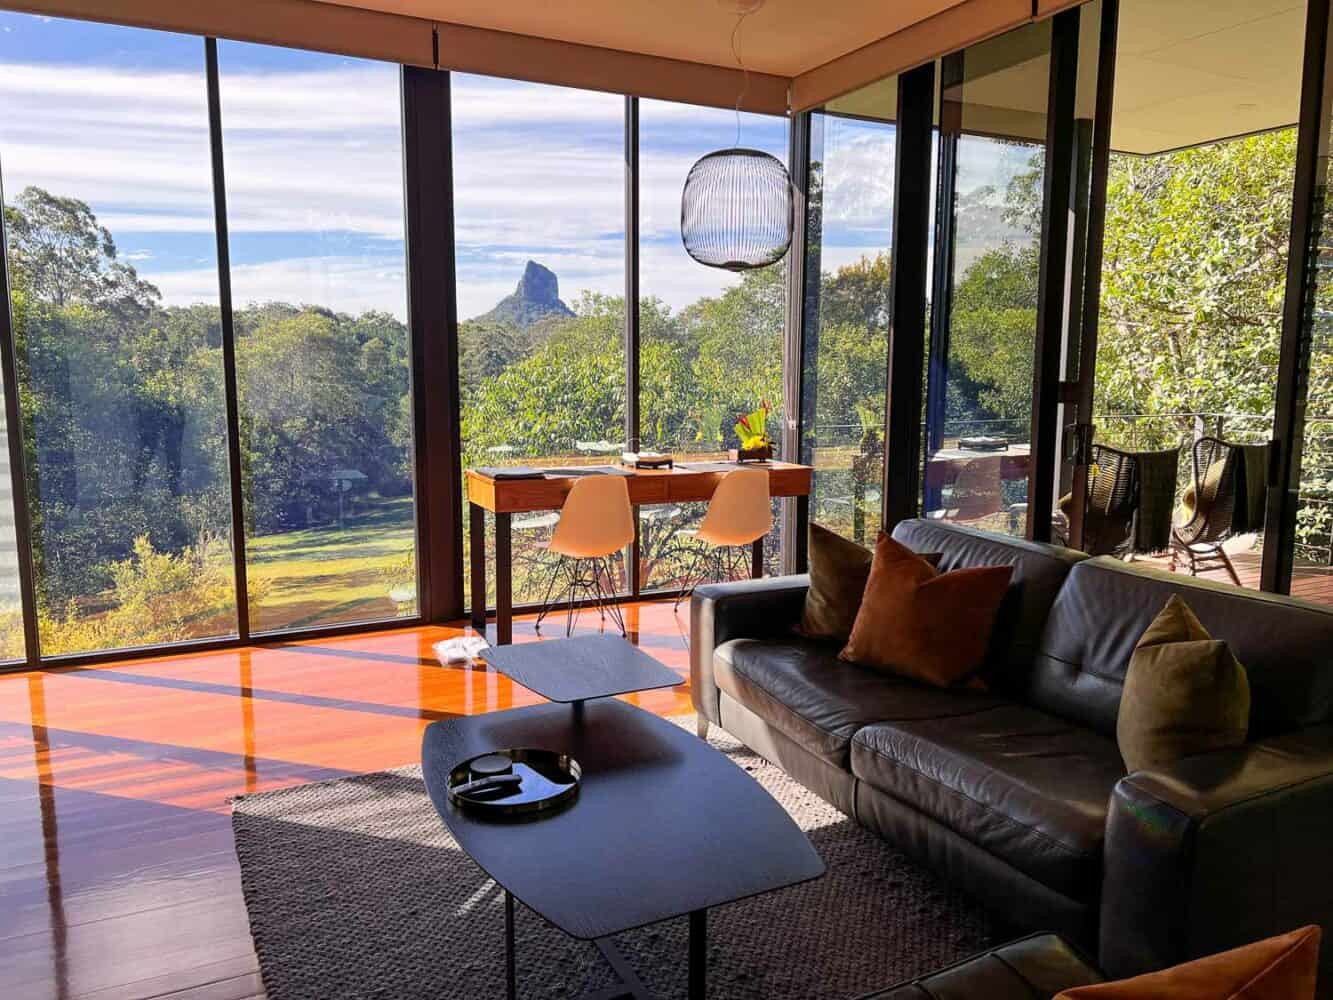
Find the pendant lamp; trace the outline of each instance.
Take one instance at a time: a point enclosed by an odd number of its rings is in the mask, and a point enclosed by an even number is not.
[[[699,159],[689,171],[682,194],[681,233],[685,251],[700,264],[738,272],[768,266],[782,259],[789,249],[793,231],[793,197],[788,170],[779,159],[763,151],[739,146],[741,106],[748,86],[748,74],[740,54],[740,29],[745,18],[760,8],[764,0],[718,0],[738,17],[731,39],[733,54],[747,81],[737,101],[737,145],[712,152]]]

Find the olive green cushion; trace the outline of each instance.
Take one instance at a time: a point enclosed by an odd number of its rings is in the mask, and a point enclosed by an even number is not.
[[[1247,673],[1224,641],[1213,640],[1186,603],[1174,594],[1138,641],[1128,667],[1117,722],[1117,739],[1123,760],[1130,772],[1164,765],[1187,756],[1245,743],[1251,706]]]
[[[861,606],[873,559],[873,551],[811,521],[808,532],[808,571],[811,579],[798,630],[805,637],[846,643]],[[942,553],[918,553],[933,566],[938,566]]]
[[[809,525],[808,554],[810,586],[806,596],[800,627],[801,632],[805,637],[846,642],[860,608],[873,557],[872,551],[811,521]]]

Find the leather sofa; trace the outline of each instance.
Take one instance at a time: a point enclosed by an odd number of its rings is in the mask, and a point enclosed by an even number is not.
[[[1310,604],[924,519],[900,522],[893,536],[916,551],[942,553],[941,570],[1002,563],[1015,568],[987,656],[988,691],[930,689],[837,659],[838,647],[795,634],[809,577],[783,577],[699,587],[691,603],[691,695],[702,725],[714,722],[840,809],[1005,917],[1015,930],[1050,930],[1094,952],[1104,973],[1115,979],[1158,969],[1308,924],[1333,925],[1333,611]],[[1181,593],[1213,636],[1227,640],[1249,675],[1253,698],[1248,745],[1188,758],[1160,770],[1127,774],[1114,739],[1119,697],[1133,646],[1171,593]],[[1321,983],[1333,983],[1327,948]]]
[[[1064,990],[1104,982],[1104,977],[1078,950],[1052,934],[1034,934],[968,958],[922,977],[864,997],[860,1000],[1022,1000],[1050,1000]]]

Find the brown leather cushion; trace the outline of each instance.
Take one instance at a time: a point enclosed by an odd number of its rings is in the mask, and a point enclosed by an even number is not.
[[[878,539],[865,594],[848,641],[840,658],[945,688],[976,674],[984,664],[996,613],[1005,596],[1012,573],[1011,566],[978,567],[940,574],[925,560],[883,532]]]
[[[808,559],[810,580],[798,633],[808,638],[846,643],[861,606],[873,559],[873,551],[811,521],[808,536]],[[920,557],[937,567],[941,553],[922,553]]]
[[[1186,756],[1245,744],[1251,702],[1246,672],[1225,643],[1212,638],[1180,596],[1173,594],[1137,643],[1127,671],[1117,723],[1117,741],[1128,770],[1137,771],[1171,763]]]
[[[1321,932],[1318,926],[1307,926],[1291,932],[1161,971],[1114,982],[1072,988],[1059,993],[1056,1000],[1314,1000],[1318,952]]]
[[[1106,820],[1111,792],[1125,772],[1114,740],[1023,705],[1007,704],[952,718],[909,720],[871,725],[857,732],[852,742],[851,770],[861,780],[951,829],[960,836],[1061,894],[1080,902],[1095,899],[1100,889]]]
[[[1002,703],[996,696],[978,691],[948,691],[898,680],[880,672],[839,661],[835,646],[798,638],[776,640],[736,639],[720,645],[713,655],[714,677],[719,688],[805,749],[839,768],[848,769],[851,737],[863,725],[888,719],[942,718],[974,712]]]

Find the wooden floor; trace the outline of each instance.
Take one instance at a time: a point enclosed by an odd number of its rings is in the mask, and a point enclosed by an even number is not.
[[[343,638],[0,676],[0,998],[177,998],[235,1000],[262,995],[232,844],[228,799],[239,794],[417,762],[422,729],[434,720],[537,702],[538,698],[487,668],[445,668],[431,652],[433,643],[471,630],[421,627]],[[627,625],[639,646],[687,677],[686,608],[674,615],[669,602],[626,607]],[[688,689],[684,686],[628,699],[663,715],[690,711]],[[535,639],[529,620],[515,621],[516,642]],[[596,629],[597,617],[585,610],[580,635]]]
[[[418,761],[421,732],[433,720],[537,702],[538,698],[488,669],[445,668],[433,656],[432,643],[470,630],[425,626],[344,638],[0,676],[0,999],[159,997],[234,1000],[262,995],[230,835],[228,798],[235,795]],[[637,644],[686,677],[687,665],[686,613],[674,614],[669,602],[627,606],[627,623]],[[684,687],[630,698],[663,715],[690,711],[688,690]],[[1297,586],[1311,597],[1328,599],[1329,578],[1318,576]],[[1257,561],[1245,553],[1236,562],[1246,584],[1257,581]],[[530,620],[517,620],[516,640],[535,640]],[[598,624],[591,612],[584,612],[581,633]]]

